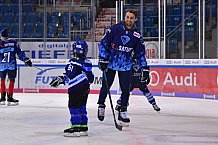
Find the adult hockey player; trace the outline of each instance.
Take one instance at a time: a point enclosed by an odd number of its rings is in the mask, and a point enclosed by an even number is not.
[[[161,110],[157,104],[155,99],[153,95],[151,93],[148,87],[148,85],[150,82],[150,77],[147,79],[142,78],[145,76],[142,76],[146,73],[148,73],[149,76],[150,70],[149,66],[147,69],[141,68],[134,62],[133,61],[132,73],[130,89],[130,93],[134,88],[139,88],[139,89],[147,99],[148,101],[152,106],[155,111],[159,111]],[[117,101],[117,104],[115,109],[118,111],[121,109],[121,99],[120,97]]]
[[[9,81],[9,85],[7,95],[7,105],[9,106],[13,105],[17,105],[19,104],[19,100],[14,99],[13,96],[14,86],[15,80],[17,73],[17,65],[16,56],[28,66],[32,67],[32,63],[31,61],[20,48],[18,43],[16,40],[10,39],[8,37],[8,33],[7,29],[3,29],[1,32],[0,49],[0,69],[1,87],[1,96],[0,103],[1,105],[5,105],[6,99],[6,89],[5,80],[7,75],[8,75]]]
[[[55,79],[51,81],[50,85],[53,87],[57,87],[61,84],[65,84],[66,81],[68,85],[68,95],[69,97],[68,106],[71,117],[70,116],[71,127],[67,129],[64,130],[64,136],[87,136],[88,134],[88,119],[86,107],[87,100],[90,88],[90,84],[93,83],[94,77],[93,73],[92,72],[92,65],[91,61],[86,58],[88,50],[88,46],[86,42],[83,40],[77,40],[73,45],[73,58],[71,58],[65,68],[65,73],[61,76],[56,77]]]
[[[119,110],[118,119],[121,123],[127,124],[131,121],[127,116],[127,104],[129,99],[130,89],[130,81],[133,56],[136,60],[140,67],[147,69],[147,64],[145,56],[145,48],[143,43],[143,39],[139,33],[138,33],[136,28],[135,23],[137,16],[137,12],[134,10],[127,10],[125,16],[125,20],[119,23],[112,26],[107,32],[102,39],[99,45],[99,67],[105,74],[106,72],[107,81],[109,89],[113,83],[116,72],[118,72],[119,82],[121,90],[121,109]],[[103,76],[102,88],[101,86],[98,102],[98,118],[100,121],[104,121],[105,111],[105,100],[107,96],[107,90],[105,78]],[[132,54],[134,51],[134,57]]]

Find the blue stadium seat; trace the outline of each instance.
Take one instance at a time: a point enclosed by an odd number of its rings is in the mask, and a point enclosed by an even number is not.
[[[69,31],[69,24],[68,23],[64,23],[63,26],[63,31],[64,33],[68,33]]]
[[[4,22],[6,23],[10,23],[14,22],[14,13],[5,13],[4,16]]]
[[[11,29],[11,33],[8,35],[12,38],[18,38],[19,30],[19,24],[17,23],[12,23]]]
[[[23,24],[24,23],[28,22],[28,20],[27,13],[21,13],[22,19]]]
[[[52,23],[51,22],[48,26],[47,37],[50,38],[54,38],[56,36],[57,30],[57,26]]]
[[[149,17],[145,17],[144,20],[144,27],[152,27],[153,23],[151,18]]]
[[[186,4],[185,7],[185,14],[188,15],[193,14],[195,10],[195,8],[193,4]]]
[[[24,27],[22,37],[24,38],[28,38],[32,37],[32,33],[34,32],[34,25],[31,23],[24,23]]]
[[[61,18],[62,22],[64,23],[68,23],[69,21],[69,13],[68,12],[64,12]]]
[[[31,23],[35,24],[36,23],[39,21],[39,13],[37,12],[32,12],[34,13],[29,13],[28,16],[28,22]]]
[[[79,23],[81,18],[83,15],[83,13],[81,12],[74,12],[71,16],[71,22],[75,21],[73,22],[75,22]],[[73,20],[73,21],[72,21],[72,20]]]
[[[166,24],[168,24],[168,26],[174,26],[174,27],[179,25],[181,22],[181,16],[177,16],[171,15],[167,17],[167,22],[170,22]]]
[[[167,30],[166,28],[167,31],[166,32],[167,34],[171,32],[175,27],[173,26],[167,26]]]
[[[33,11],[33,7],[32,4],[23,4],[22,7],[22,11],[27,13],[31,13]]]
[[[146,16],[157,16],[158,12],[157,9],[158,11],[157,5],[152,5],[154,4],[150,5],[145,5],[143,9],[143,14]]]
[[[194,27],[185,27],[185,40],[188,41],[194,41],[195,37],[195,32]]]
[[[39,15],[39,23],[44,23],[44,12],[41,12]],[[47,12],[46,16],[47,14],[47,22],[50,22],[50,13]]]
[[[3,28],[7,28],[10,32],[10,24],[8,23],[0,23],[0,30],[5,29]]]
[[[47,38],[55,38],[55,34],[50,32],[47,34]]]
[[[178,44],[178,40],[176,38],[173,38],[169,39],[169,43],[168,41],[169,45],[169,48],[168,48],[171,53],[176,52],[177,52]]]
[[[10,12],[10,8],[8,4],[0,4],[0,12],[3,13],[9,13]]]
[[[41,23],[36,23],[36,29],[35,33],[32,34],[32,37],[35,38],[43,38],[44,30],[43,32],[44,28],[44,25]]]
[[[181,5],[173,5],[172,8],[172,14],[170,15],[181,15],[181,11],[182,13],[181,9]]]
[[[150,30],[151,34],[150,32],[150,37],[158,37],[158,28],[151,28]]]
[[[167,5],[167,10],[166,11],[167,15],[172,15],[173,13],[173,9],[172,11],[173,5]]]
[[[69,36],[69,32],[62,32],[58,34],[58,37],[61,38],[68,38]]]
[[[15,13],[18,13],[19,11],[19,5],[15,3],[12,3],[11,6],[11,11]]]
[[[19,4],[19,0],[11,0],[11,3],[14,4]]]
[[[3,13],[0,13],[0,23],[4,22],[3,21]]]

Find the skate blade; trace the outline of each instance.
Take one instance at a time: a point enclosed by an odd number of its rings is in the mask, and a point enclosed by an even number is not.
[[[64,133],[64,137],[80,137],[80,132],[75,132],[77,133]]]
[[[82,132],[81,130],[80,135],[81,136],[88,136],[88,132],[84,131]]]
[[[5,105],[6,104],[5,101],[1,101],[3,102],[0,102],[0,105]]]
[[[8,101],[7,106],[16,106],[20,104],[17,102],[9,102]]]
[[[129,123],[124,122],[120,121],[119,120],[119,125],[120,125],[124,127],[129,127]]]

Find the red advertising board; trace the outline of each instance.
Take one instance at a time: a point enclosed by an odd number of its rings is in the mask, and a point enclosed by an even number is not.
[[[151,68],[151,83],[149,84],[149,88],[151,91],[162,92],[178,92],[196,94],[218,94],[218,68],[214,67],[203,67],[205,68],[199,67],[165,67],[157,68],[153,67],[155,68]]]

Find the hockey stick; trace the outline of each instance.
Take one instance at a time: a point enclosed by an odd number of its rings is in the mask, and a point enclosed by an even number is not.
[[[44,70],[40,68],[33,65],[31,66],[39,70],[44,71]]]
[[[112,96],[111,98],[110,90],[108,84],[106,73],[107,72],[103,71],[103,75],[105,80],[107,90],[109,97],[111,109],[113,114],[113,118],[114,120],[115,126],[118,130],[122,131],[122,126],[118,124],[117,123],[115,116],[115,113],[112,101]]]

